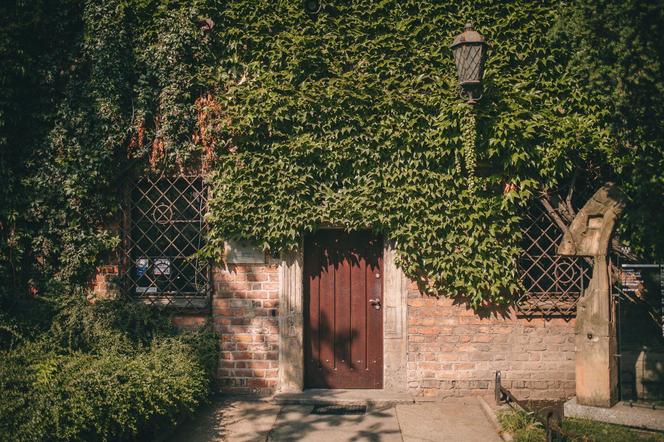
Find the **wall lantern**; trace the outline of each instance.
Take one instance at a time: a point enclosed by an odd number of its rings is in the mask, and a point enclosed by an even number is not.
[[[464,28],[464,32],[456,36],[451,46],[455,61],[460,89],[460,94],[462,98],[467,99],[468,104],[475,104],[478,100],[482,98],[482,80],[484,69],[484,64],[488,47],[483,36],[478,32],[473,29],[472,23],[467,23]]]

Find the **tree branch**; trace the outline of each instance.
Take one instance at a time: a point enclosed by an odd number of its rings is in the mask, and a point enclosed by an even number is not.
[[[540,196],[539,200],[547,212],[562,231],[565,235],[569,231],[568,226],[562,219],[556,211],[549,200],[548,194],[544,190]]]
[[[576,216],[576,212],[573,207],[572,201],[573,193],[575,189],[575,186],[578,174],[578,170],[575,170],[569,187],[565,201],[566,207],[570,214],[572,219]]]

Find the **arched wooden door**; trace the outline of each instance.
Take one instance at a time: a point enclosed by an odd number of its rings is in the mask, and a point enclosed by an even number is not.
[[[304,252],[305,328],[305,388],[383,388],[383,264],[382,260],[383,240],[367,231],[349,233],[339,230],[321,230],[305,238]]]

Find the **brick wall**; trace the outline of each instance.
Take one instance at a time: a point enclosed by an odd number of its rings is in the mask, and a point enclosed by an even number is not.
[[[97,267],[94,277],[90,284],[92,290],[93,298],[100,299],[111,299],[118,295],[118,289],[116,281],[119,276],[119,270],[117,265],[112,264]]]
[[[448,299],[436,299],[420,295],[415,286],[410,287],[408,299],[408,361],[407,365],[408,387],[415,395],[439,397],[492,394],[495,371],[502,370],[503,384],[521,399],[545,399],[566,398],[574,395],[574,321],[517,318],[513,311],[485,313],[480,316],[465,306]],[[194,314],[179,314],[172,319],[180,328],[196,328],[205,324],[211,314],[216,331],[220,334],[221,348],[218,381],[222,392],[266,395],[276,391],[278,376],[278,304],[279,274],[277,261],[270,261],[266,264],[246,264],[213,269],[212,313]],[[96,296],[108,296],[113,290],[110,280],[117,275],[117,266],[101,267],[93,283]]]
[[[278,305],[279,273],[277,263],[270,263],[265,265],[244,264],[225,269],[218,268],[213,272],[214,288],[212,303],[212,315],[216,331],[221,335],[221,351],[218,377],[222,393],[247,393],[263,395],[273,393],[277,386],[278,373]]]
[[[214,268],[213,273],[212,318],[215,329],[221,338],[221,349],[219,369],[217,376],[222,393],[247,393],[263,395],[272,393],[276,389],[278,376],[278,298],[279,280],[278,263],[272,260],[267,264],[251,264],[235,265],[228,268]],[[106,265],[98,268],[90,286],[96,299],[113,297],[117,294],[117,286],[111,281],[118,276],[118,265]],[[189,313],[182,311],[172,317],[173,324],[182,329],[196,329],[205,325],[210,317],[210,313]]]
[[[488,313],[483,317],[449,299],[436,299],[420,295],[416,289],[410,288],[408,303],[408,385],[410,390],[419,396],[431,396],[440,397],[493,394],[495,370],[501,370],[504,386],[512,391],[518,398],[535,400],[565,398],[573,396],[575,386],[574,321],[534,319],[530,321],[516,317],[513,311]]]

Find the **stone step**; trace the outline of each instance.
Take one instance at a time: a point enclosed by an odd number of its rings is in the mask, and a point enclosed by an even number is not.
[[[369,407],[394,405],[401,404],[411,404],[415,402],[414,396],[406,392],[396,392],[383,390],[367,389],[337,389],[333,390],[325,389],[308,389],[301,392],[276,394],[272,400],[278,404],[287,405],[323,405],[327,404],[342,405],[365,405]]]

